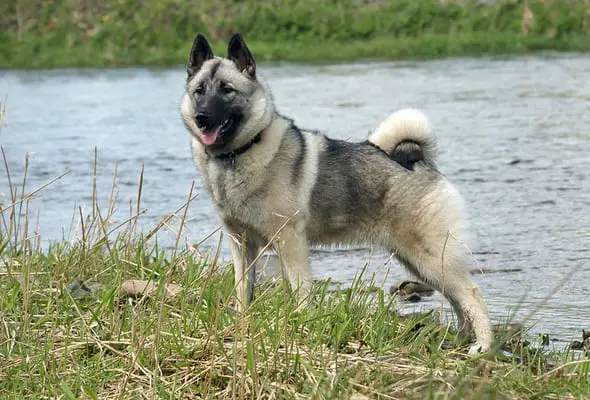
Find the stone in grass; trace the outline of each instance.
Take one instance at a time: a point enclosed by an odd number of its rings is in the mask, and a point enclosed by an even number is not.
[[[420,302],[422,299],[422,297],[418,294],[414,292],[407,296],[403,297],[403,301],[409,302],[412,303]]]
[[[421,282],[415,281],[403,281],[395,285],[390,288],[390,294],[393,295],[395,294],[404,296],[405,295],[409,295],[413,293],[419,294],[423,296],[431,296],[435,290],[430,286]]]
[[[414,281],[404,281],[392,286],[390,289],[390,294],[400,296],[403,301],[412,302],[418,302],[422,300],[422,297],[428,297],[433,295],[434,289],[428,285],[420,282]]]
[[[583,350],[590,351],[590,331],[582,330],[582,341],[574,340],[571,345],[571,349],[574,350]]]
[[[99,283],[86,283],[81,279],[76,279],[66,287],[67,292],[75,299],[82,299],[90,296],[97,293],[98,291],[102,290],[103,286]]]
[[[22,286],[26,285],[25,284],[25,275],[24,275],[20,273],[13,273],[10,277],[20,284]],[[31,273],[30,275],[29,273],[29,279],[28,283],[30,287],[39,283],[40,279],[40,275]]]
[[[126,280],[121,283],[120,290],[120,295],[131,297],[138,297],[145,296],[152,297],[157,293],[159,286],[158,282],[143,280]],[[165,285],[165,298],[167,299],[175,297],[182,292],[183,289],[181,285],[170,283]]]

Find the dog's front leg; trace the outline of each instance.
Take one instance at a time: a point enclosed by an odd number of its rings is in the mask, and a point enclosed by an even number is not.
[[[281,267],[289,282],[293,291],[298,297],[298,308],[305,305],[311,292],[312,286],[312,277],[308,254],[308,244],[303,224],[298,224],[294,226],[288,225],[282,230],[275,241],[275,247],[279,255]]]
[[[255,283],[255,266],[252,261],[257,257],[258,248],[253,238],[248,239],[248,235],[232,233],[230,236],[230,247],[234,269],[234,278],[237,301],[236,308],[238,312],[242,312],[246,309],[253,298],[253,294]]]

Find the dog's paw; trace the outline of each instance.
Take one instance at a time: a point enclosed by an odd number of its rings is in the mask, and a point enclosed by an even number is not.
[[[480,342],[476,342],[469,348],[468,353],[470,356],[474,356],[485,353],[490,351],[491,347],[490,345],[481,343]]]

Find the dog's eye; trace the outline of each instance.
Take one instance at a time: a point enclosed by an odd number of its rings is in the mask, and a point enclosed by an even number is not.
[[[222,82],[220,85],[220,91],[223,93],[228,94],[234,91],[234,88],[231,86],[227,84]]]
[[[202,95],[205,91],[204,84],[203,86],[202,84],[198,86],[195,90],[195,94]]]

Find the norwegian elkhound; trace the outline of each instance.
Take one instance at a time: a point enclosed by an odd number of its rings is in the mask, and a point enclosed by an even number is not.
[[[469,350],[470,354],[489,351],[492,337],[486,306],[477,285],[470,280],[467,268],[467,258],[461,240],[461,198],[455,188],[436,170],[434,144],[428,120],[420,111],[409,109],[397,111],[382,122],[366,141],[357,143],[331,139],[319,133],[299,129],[292,120],[281,115],[276,110],[271,92],[257,73],[255,60],[240,34],[234,34],[229,43],[227,57],[215,57],[205,37],[199,34],[194,41],[188,61],[186,89],[181,102],[181,117],[192,136],[192,155],[223,225],[232,238],[230,244],[234,267],[238,308],[243,309],[251,300],[254,283],[254,262],[259,252],[270,246],[277,252],[285,273],[292,287],[304,298],[310,293],[312,280],[307,247],[317,245],[375,244],[390,252],[412,273],[441,292],[450,302],[456,312],[463,336],[473,327],[476,340]]]

